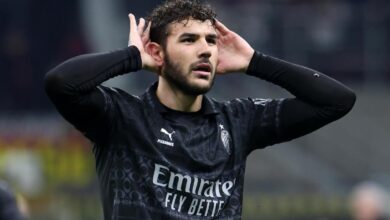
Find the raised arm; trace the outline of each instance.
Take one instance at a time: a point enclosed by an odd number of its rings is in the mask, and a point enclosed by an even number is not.
[[[274,112],[274,118],[270,118],[274,126],[270,127],[265,126],[266,122],[260,122],[255,130],[261,131],[264,129],[274,129],[275,136],[269,139],[271,144],[290,140],[313,131],[327,124],[340,118],[349,112],[352,108],[355,102],[356,97],[353,91],[341,83],[325,75],[314,70],[278,59],[264,55],[256,51],[247,70],[248,74],[265,80],[280,86],[288,91],[296,97],[290,98],[279,101],[275,105]]]
[[[340,118],[349,112],[354,105],[356,97],[353,91],[341,83],[325,75],[314,70],[265,55],[258,52],[254,52],[247,42],[238,35],[227,28],[221,23],[217,22],[216,26],[219,33],[219,47],[220,55],[218,67],[220,73],[236,72],[240,71],[275,84],[289,91],[289,92],[296,97],[277,101],[268,102],[253,102],[256,116],[252,136],[253,139],[252,144],[258,147],[263,147],[268,145],[285,141],[304,135]]]
[[[89,132],[90,128],[96,127],[97,123],[105,123],[106,118],[107,98],[105,95],[104,88],[99,86],[102,82],[119,75],[139,70],[143,67],[145,68],[153,65],[145,51],[144,46],[148,41],[149,29],[145,27],[145,21],[141,19],[138,26],[133,15],[129,15],[130,21],[129,47],[124,49],[111,52],[81,55],[70,59],[57,66],[48,72],[45,77],[45,88],[49,97],[63,117],[73,124],[80,130],[84,132]],[[141,59],[145,59],[144,64]]]

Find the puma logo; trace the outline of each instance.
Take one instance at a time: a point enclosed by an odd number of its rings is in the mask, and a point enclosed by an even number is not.
[[[176,131],[172,131],[170,134],[166,129],[162,128],[161,128],[160,132],[164,133],[164,134],[168,135],[168,136],[170,140],[171,142],[172,140],[172,136],[175,132]]]

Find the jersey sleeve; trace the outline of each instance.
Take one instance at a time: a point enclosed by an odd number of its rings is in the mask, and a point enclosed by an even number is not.
[[[325,125],[342,117],[350,111],[355,103],[356,97],[353,91],[344,85],[320,72],[295,64],[261,54],[256,52],[253,57],[248,68],[248,74],[275,84],[289,91],[295,97],[275,100],[265,99],[250,99],[247,105],[248,115],[252,115],[253,124],[250,128],[249,146],[251,150],[264,147],[278,143],[285,142],[309,133]]]
[[[61,115],[91,140],[94,141],[105,136],[110,125],[110,114],[111,116],[110,107],[112,105],[111,96],[112,91],[108,88],[101,86],[101,83],[116,76],[141,69],[142,65],[139,50],[134,46],[111,52],[81,55],[70,59],[50,70],[46,75],[44,80],[46,93]]]

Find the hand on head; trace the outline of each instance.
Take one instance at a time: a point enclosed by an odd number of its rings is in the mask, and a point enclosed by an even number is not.
[[[130,13],[129,16],[130,22],[130,26],[129,41],[128,46],[135,46],[139,49],[141,56],[143,70],[144,68],[153,72],[157,72],[158,67],[156,63],[150,54],[147,50],[147,46],[150,42],[150,40],[149,36],[150,32],[151,22],[148,22],[146,29],[145,26],[146,24],[145,19],[141,18],[139,20],[138,26],[136,20],[136,19],[134,15]]]
[[[218,35],[218,43],[217,41],[218,49],[218,58],[217,73],[222,74],[232,72],[245,72],[247,69],[254,52],[254,49],[240,36],[234,32],[230,30],[223,24],[220,21],[216,20],[216,28]]]
[[[219,74],[223,74],[233,72],[245,72],[253,55],[254,50],[241,36],[230,30],[223,24],[219,21],[217,19],[215,25],[218,35],[218,39],[217,43],[218,49],[218,63],[216,72]],[[145,29],[146,21],[140,17],[138,25],[134,15],[130,13],[129,15],[130,23],[129,46],[133,45],[137,47],[141,54],[142,64],[143,68],[157,73],[159,66],[153,58],[150,51],[148,51],[148,46],[151,42],[149,37],[151,24],[149,21]]]

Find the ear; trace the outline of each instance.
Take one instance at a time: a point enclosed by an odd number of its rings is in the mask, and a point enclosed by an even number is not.
[[[146,46],[147,53],[152,57],[158,67],[160,67],[163,65],[164,61],[164,55],[163,51],[162,46],[154,42],[149,42]]]

